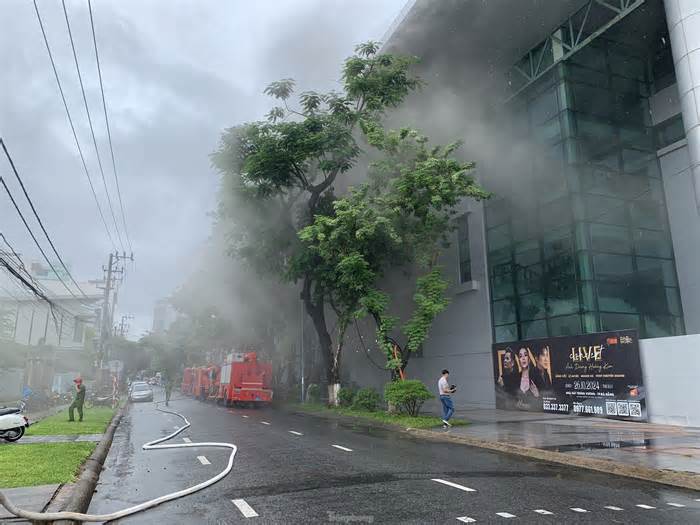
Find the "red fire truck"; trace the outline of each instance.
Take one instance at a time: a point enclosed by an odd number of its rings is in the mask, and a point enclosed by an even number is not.
[[[257,360],[257,355],[254,351],[242,354],[238,353],[229,354],[226,359],[226,363],[221,367],[220,382],[217,397],[217,401],[226,405],[249,404],[254,406],[269,403],[273,400],[272,379],[272,364],[267,362],[261,362]]]
[[[192,391],[192,395],[196,398],[204,401],[210,398],[215,397],[219,387],[220,373],[220,367],[217,365],[211,365],[207,366],[194,368],[194,379]]]
[[[183,378],[181,386],[181,393],[184,395],[191,395],[193,387],[194,379],[194,370],[196,369],[190,368],[185,368],[183,372]]]

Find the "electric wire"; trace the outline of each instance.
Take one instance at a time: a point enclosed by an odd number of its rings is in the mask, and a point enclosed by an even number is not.
[[[142,445],[142,450],[155,450],[210,447],[231,449],[231,451],[226,468],[212,478],[191,487],[153,499],[131,507],[109,514],[98,515],[73,512],[38,512],[25,510],[18,507],[0,490],[0,505],[4,506],[11,514],[32,521],[42,521],[73,520],[81,522],[105,522],[120,519],[157,506],[163,503],[184,497],[204,489],[216,483],[228,475],[233,468],[234,460],[238,449],[234,443],[214,442],[200,442],[190,443],[160,444],[173,438],[191,426],[186,417],[177,412],[160,408],[157,402],[156,410],[165,413],[175,415],[183,420],[184,425],[169,435],[149,442]]]
[[[68,15],[65,0],[62,0],[62,5],[75,64],[81,90],[82,97],[87,117],[100,172],[104,187],[108,204],[119,243],[123,251],[125,251],[124,246],[118,226],[109,192],[97,143],[91,116],[88,104],[81,72]]]
[[[2,176],[0,176],[0,182],[8,195],[14,207],[42,256],[59,280],[70,294],[72,296],[76,299],[81,300],[61,278],[53,264],[51,262],[28,223],[10,190]]]
[[[39,23],[43,38],[63,104],[67,117],[81,161],[83,169],[88,181],[90,189],[97,207],[98,211],[111,245],[117,252],[117,248],[108,226],[93,183],[87,165],[68,106],[48,40],[36,0],[33,0],[36,15]]]
[[[16,178],[19,183],[24,195],[27,200],[36,219],[48,242],[61,265],[72,282],[73,282],[84,299],[88,300],[88,298],[83,290],[68,269],[62,258],[58,252],[41,219],[29,195],[3,139],[0,136],[0,144],[9,162],[13,172]],[[70,295],[74,295],[72,291]]]
[[[128,231],[127,223],[123,204],[115,158],[106,102],[103,85],[103,81],[101,71],[101,67],[96,39],[96,35],[93,16],[92,5],[92,0],[88,0],[88,4],[92,34],[101,95],[109,146],[118,199],[121,213],[122,223],[127,243],[131,252],[133,253],[133,249]]]

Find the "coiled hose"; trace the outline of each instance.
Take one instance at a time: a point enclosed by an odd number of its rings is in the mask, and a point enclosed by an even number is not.
[[[214,477],[191,487],[153,499],[131,507],[113,513],[97,515],[63,511],[47,513],[24,510],[14,505],[0,489],[0,502],[12,515],[32,521],[46,521],[69,520],[84,522],[103,522],[115,520],[155,507],[163,503],[184,497],[199,491],[214,484],[229,474],[233,467],[234,459],[237,452],[237,446],[231,443],[211,442],[180,443],[174,444],[160,444],[173,438],[191,426],[190,422],[183,415],[173,411],[163,409],[156,404],[156,409],[161,412],[170,414],[180,417],[185,424],[174,432],[164,437],[146,443],[142,446],[142,450],[155,450],[189,448],[202,448],[206,447],[231,449],[231,451],[226,468]]]

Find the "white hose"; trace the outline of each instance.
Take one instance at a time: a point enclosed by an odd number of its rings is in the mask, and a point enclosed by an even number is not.
[[[190,422],[181,414],[160,408],[156,405],[156,410],[178,416],[184,421],[185,425],[167,436],[146,443],[142,446],[143,450],[155,450],[185,448],[201,448],[205,447],[226,448],[230,449],[231,453],[229,457],[227,467],[217,475],[201,483],[185,489],[159,497],[114,513],[98,515],[72,512],[55,512],[47,513],[30,511],[18,508],[10,501],[4,493],[0,490],[0,502],[11,514],[32,521],[44,521],[71,520],[83,522],[104,522],[119,519],[154,507],[166,502],[192,494],[214,484],[229,474],[233,467],[234,460],[237,450],[237,446],[231,443],[209,442],[183,443],[159,445],[159,443],[172,439],[190,426]]]

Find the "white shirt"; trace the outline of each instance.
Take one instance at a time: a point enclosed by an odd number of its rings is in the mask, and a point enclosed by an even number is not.
[[[439,380],[438,383],[438,389],[439,395],[450,395],[450,387],[447,380],[443,375]]]

